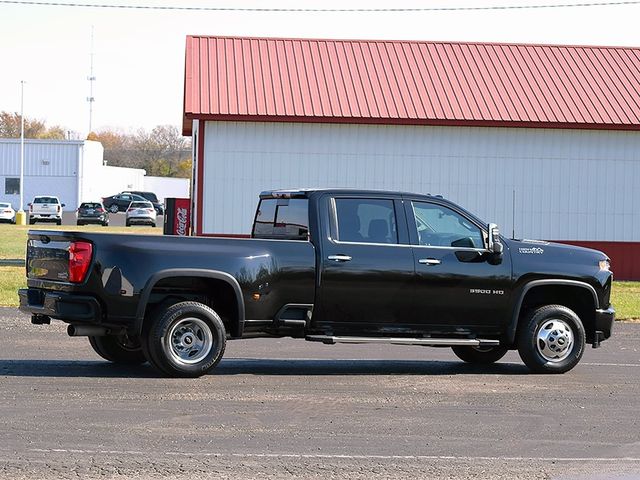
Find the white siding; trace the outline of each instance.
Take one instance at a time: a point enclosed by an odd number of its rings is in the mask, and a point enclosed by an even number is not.
[[[144,186],[142,190],[155,193],[161,203],[166,198],[189,198],[190,183],[190,179],[182,178],[159,177],[149,176],[144,176]]]
[[[24,159],[24,203],[23,208],[27,209],[27,204],[37,195],[51,195],[59,197],[62,203],[66,204],[65,210],[74,210],[78,199],[78,187],[77,180],[79,160],[83,142],[73,141],[27,140],[25,144]],[[9,201],[17,210],[18,206],[20,195],[6,195],[5,190],[5,178],[18,178],[20,174],[20,141],[15,139],[3,139],[0,143],[0,201]]]
[[[25,144],[24,197],[24,209],[35,195],[51,195],[59,197],[65,205],[65,211],[74,211],[80,202],[94,200],[126,190],[143,190],[145,170],[141,169],[103,166],[103,147],[99,142],[89,141],[69,141],[35,140],[28,139]],[[0,201],[9,201],[17,210],[19,202],[19,195],[9,195],[5,193],[5,178],[19,178],[20,170],[20,141],[15,139],[0,139]]]
[[[487,221],[497,221],[505,234],[512,234],[513,196],[515,190],[515,233],[519,237],[572,240],[640,241],[640,199],[633,188],[640,183],[640,132],[531,129],[283,123],[208,122],[205,129],[203,233],[249,233],[259,191],[268,189],[306,187],[341,187],[383,189],[439,194],[465,207]]]

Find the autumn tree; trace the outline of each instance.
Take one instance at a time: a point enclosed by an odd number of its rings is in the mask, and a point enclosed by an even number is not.
[[[24,128],[24,132],[25,138],[36,139],[52,139],[61,140],[66,138],[65,130],[60,126],[47,127],[44,121],[25,117]],[[0,138],[19,138],[21,134],[21,118],[20,114],[3,111],[0,114]]]
[[[141,129],[133,134],[129,134],[115,130],[105,129],[91,135],[90,139],[100,141],[105,149],[104,158],[109,165],[146,169],[148,175],[180,177],[187,178],[191,173],[191,154],[190,139],[183,137],[177,127],[168,125],[156,126],[151,132]]]

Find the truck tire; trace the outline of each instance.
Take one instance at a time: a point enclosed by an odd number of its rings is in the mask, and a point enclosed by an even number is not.
[[[159,311],[146,330],[145,349],[151,364],[159,367],[161,371],[170,376],[179,377],[200,377],[216,366],[222,357],[226,346],[226,332],[223,322],[214,310],[202,303],[187,301],[172,305]]]
[[[501,359],[507,353],[508,349],[500,346],[492,347],[455,346],[453,346],[452,349],[455,355],[462,360],[471,364],[491,364]]]
[[[137,338],[124,335],[109,335],[105,336],[89,336],[89,341],[95,352],[103,358],[109,361],[120,364],[135,365],[144,363],[146,359],[144,355],[140,344]]]
[[[576,366],[584,353],[586,337],[583,325],[580,319],[574,311],[562,305],[546,305],[533,310],[526,316],[518,334],[518,351],[523,362],[535,373],[564,373]]]

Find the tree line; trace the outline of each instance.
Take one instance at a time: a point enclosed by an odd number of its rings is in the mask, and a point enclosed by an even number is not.
[[[140,129],[133,133],[112,129],[102,129],[88,134],[87,140],[100,141],[104,148],[104,159],[107,165],[146,169],[147,175],[189,178],[191,174],[192,157],[191,150],[191,139],[183,136],[177,127],[170,125],[159,125],[150,131]],[[41,120],[25,117],[25,138],[32,139],[46,139],[61,140],[75,138],[79,138],[77,133],[66,129],[58,125],[49,127]],[[2,111],[0,115],[0,138],[19,138],[21,130],[21,116],[17,113]]]

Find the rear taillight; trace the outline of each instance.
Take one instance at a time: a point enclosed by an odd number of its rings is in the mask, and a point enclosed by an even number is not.
[[[84,281],[90,265],[92,256],[92,243],[81,241],[75,241],[70,243],[69,252],[69,263],[68,267],[69,273],[69,281],[75,283],[80,283]]]
[[[128,207],[127,212],[130,212],[134,210],[133,208],[129,208]]]
[[[104,211],[104,209],[102,208],[98,208],[96,211],[99,213],[103,213]]]

